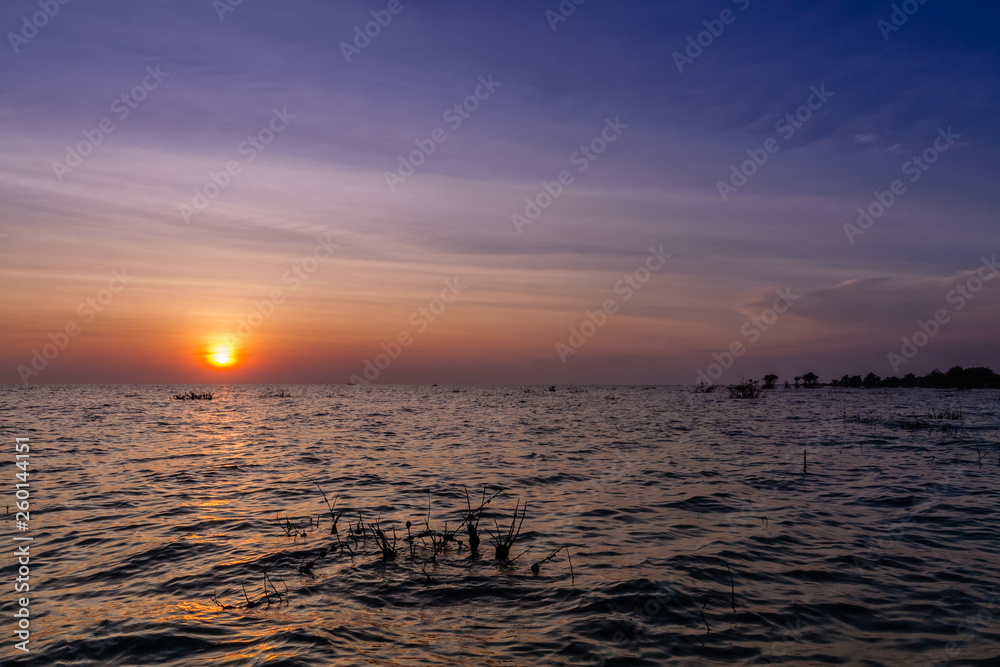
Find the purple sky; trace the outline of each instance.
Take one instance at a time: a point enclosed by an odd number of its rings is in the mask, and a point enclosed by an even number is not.
[[[10,0],[0,8],[0,128],[5,143],[0,159],[0,382],[324,382],[627,383],[692,383],[717,362],[721,383],[774,372],[786,378],[814,370],[823,380],[872,370],[884,376],[958,365],[999,365],[1000,285],[987,261],[998,254],[1000,118],[1000,10],[994,2],[944,3],[885,3],[645,2],[346,2],[244,0],[238,7],[208,0],[88,3]],[[901,366],[890,361],[916,333],[920,346]],[[222,346],[237,363],[223,369],[205,362]],[[858,227],[859,206],[877,215]]]

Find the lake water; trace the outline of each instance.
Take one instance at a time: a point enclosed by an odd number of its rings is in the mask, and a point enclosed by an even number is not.
[[[678,387],[430,387],[332,386],[69,386],[0,388],[0,418],[5,539],[1,661],[4,665],[698,665],[729,664],[1000,665],[1000,402],[996,391],[782,389],[745,401]],[[497,495],[481,512],[482,558],[470,559],[464,527],[433,561],[429,538],[415,539],[412,554],[405,534],[459,528],[468,490],[474,507],[485,489]],[[15,649],[14,585],[16,536],[30,536],[30,654]],[[30,528],[16,529],[14,438],[30,438]],[[506,533],[518,502],[527,509],[508,564],[497,563],[487,530]],[[360,517],[397,539],[398,557],[384,561],[369,529],[352,536]],[[191,389],[214,392],[212,401],[177,401],[171,395]],[[340,514],[337,536],[317,483]]]

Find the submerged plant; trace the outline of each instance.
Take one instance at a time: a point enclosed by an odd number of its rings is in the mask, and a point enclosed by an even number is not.
[[[495,548],[495,557],[497,561],[505,562],[510,560],[510,549],[516,541],[519,536],[521,527],[526,513],[526,504],[522,507],[518,499],[515,509],[512,522],[505,535],[501,530],[494,516],[494,524],[497,531],[497,535],[490,535]],[[521,514],[520,523],[518,520],[518,510],[521,509]]]
[[[356,523],[345,519],[345,526],[337,527],[344,510],[338,508],[337,495],[331,500],[317,481],[308,475],[299,473],[318,489],[326,506],[331,522],[331,537],[306,549],[280,553],[275,557],[278,562],[291,564],[292,571],[303,577],[314,578],[319,565],[327,558],[349,557],[352,563],[360,556],[370,534],[377,550],[369,553],[384,563],[402,561],[422,573],[426,583],[433,581],[425,566],[437,562],[451,551],[449,543],[455,543],[460,553],[464,548],[462,535],[467,533],[471,558],[479,558],[481,545],[480,522],[487,506],[505,490],[499,488],[491,494],[484,485],[479,505],[472,506],[471,496],[466,488],[466,508],[457,510],[461,520],[453,529],[446,520],[442,530],[432,528],[430,493],[426,514],[415,521],[406,521],[404,539],[408,546],[399,546],[395,528],[383,529],[380,522],[381,514],[372,522],[366,522],[359,510]],[[499,524],[501,513],[493,513],[492,519],[496,532],[489,531],[496,561],[504,572],[512,572],[518,560],[534,549],[530,545],[512,558],[511,550],[520,538],[527,507],[517,499],[510,525],[502,528]],[[263,608],[286,603],[288,586],[279,591],[267,569],[263,570],[263,590],[256,594],[241,584],[243,599],[236,603],[227,603],[217,593],[209,599],[222,610]],[[281,510],[273,518],[282,533],[293,541],[315,539],[327,531],[314,529],[323,527],[324,514],[299,516],[294,522],[289,514]],[[562,546],[537,559],[529,568],[534,575],[539,575],[543,566],[565,550],[571,581],[575,583],[575,576],[568,546]],[[424,529],[417,529],[421,522]]]
[[[760,397],[763,391],[756,380],[748,380],[728,387],[729,395],[730,399],[755,399]]]
[[[551,560],[561,551],[565,549],[567,552],[567,556],[569,555],[568,544],[555,549],[547,556],[541,560],[531,565],[531,570],[534,575],[539,575],[541,565]]]
[[[281,604],[285,602],[285,597],[288,593],[288,588],[284,581],[278,580],[282,582],[284,589],[284,595],[278,590],[268,575],[267,569],[264,567],[263,572],[264,579],[262,595],[258,598],[250,598],[243,581],[240,584],[246,604],[230,605],[226,604],[220,601],[216,592],[210,599],[223,610],[242,609],[253,609],[260,606],[265,605],[269,607],[273,604]]]
[[[193,391],[190,391],[184,394],[179,394],[172,396],[176,400],[213,400],[213,393],[204,393],[200,394]]]
[[[373,524],[367,524],[372,533],[380,550],[383,561],[390,561],[395,559],[398,555],[398,551],[395,547],[397,540],[394,527],[393,530],[393,539],[391,543],[388,541],[387,537],[381,529],[378,520]]]
[[[481,541],[478,532],[478,528],[482,513],[486,505],[488,504],[502,492],[502,489],[497,491],[488,499],[486,497],[486,488],[484,485],[481,503],[477,508],[473,509],[469,497],[468,490],[466,487],[467,510],[463,516],[463,522],[466,527],[470,550],[470,557],[474,559],[480,557],[479,546]]]
[[[943,411],[936,411],[935,409],[931,409],[926,416],[930,419],[941,420],[959,420],[963,419],[963,415],[962,411],[953,409],[947,409]]]
[[[337,528],[337,526],[341,513],[335,513],[335,509],[337,502],[336,496],[333,503],[331,504],[323,489],[319,485],[319,484],[303,473],[299,473],[317,487],[321,494],[328,508],[332,523],[331,530],[331,534],[338,535],[338,542],[339,540],[339,534]]]

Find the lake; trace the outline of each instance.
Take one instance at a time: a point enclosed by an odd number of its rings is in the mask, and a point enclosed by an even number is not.
[[[731,400],[724,391],[695,395],[690,387],[641,387],[209,386],[118,386],[0,387],[5,519],[4,573],[11,583],[17,570],[15,545],[30,544],[30,653],[16,650],[13,583],[5,584],[3,665],[698,665],[731,664],[1000,665],[1000,402],[997,391],[777,389],[756,400]],[[30,522],[19,531],[15,519],[15,438],[30,439]],[[471,558],[464,518],[477,519],[481,558]],[[509,541],[511,562],[497,562],[493,538]],[[213,400],[174,400],[175,393],[212,392]],[[379,535],[396,557],[383,558]],[[524,524],[510,528],[519,507]]]

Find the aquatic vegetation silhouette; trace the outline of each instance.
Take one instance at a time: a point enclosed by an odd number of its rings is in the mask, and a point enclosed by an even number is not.
[[[277,391],[270,391],[264,392],[259,395],[260,398],[288,398],[293,397],[291,393],[285,390],[279,390]]]
[[[543,559],[531,565],[530,569],[534,575],[538,575],[540,572],[541,565],[553,559],[561,551],[565,550],[569,564],[571,577],[571,581],[575,586],[575,576],[573,568],[568,545],[564,545],[555,549],[547,556]]]
[[[397,538],[396,537],[395,528],[393,528],[393,538],[391,544],[385,534],[381,529],[379,521],[378,520],[373,524],[367,524],[371,532],[381,553],[381,557],[383,561],[390,561],[395,559],[398,555],[398,549],[396,549]]]
[[[466,488],[467,511],[463,515],[463,523],[467,530],[470,553],[470,558],[476,559],[480,557],[479,548],[480,540],[478,528],[482,513],[485,507],[502,492],[502,489],[493,494],[488,500],[486,497],[486,488],[484,485],[481,503],[477,508],[473,509],[469,498],[468,489]]]
[[[213,394],[209,392],[200,394],[193,391],[182,394],[177,394],[172,397],[176,400],[213,400]]]
[[[960,420],[963,418],[963,414],[961,410],[947,409],[943,411],[938,411],[932,408],[926,415],[928,419],[945,420]]]
[[[496,535],[490,535],[495,548],[495,556],[496,560],[502,562],[509,561],[510,550],[513,545],[519,536],[526,512],[526,502],[521,511],[521,515],[520,524],[518,521],[518,509],[521,507],[519,498],[516,504],[511,525],[505,535],[501,530],[494,516],[494,524],[497,531]]]
[[[245,601],[245,604],[228,605],[222,602],[218,598],[218,593],[214,593],[210,600],[220,607],[221,610],[244,609],[249,610],[263,605],[269,607],[273,604],[281,604],[285,602],[285,596],[288,592],[287,586],[281,579],[284,588],[285,595],[278,591],[268,575],[267,569],[263,567],[263,575],[264,579],[263,588],[263,593],[259,598],[251,599],[243,582],[240,584]]]
[[[434,582],[426,568],[427,564],[437,565],[441,557],[449,553],[462,555],[465,562],[476,561],[482,558],[479,526],[492,501],[505,492],[502,488],[491,490],[484,485],[479,503],[474,506],[466,487],[466,507],[458,510],[459,522],[452,530],[446,520],[443,529],[433,528],[431,520],[431,500],[429,491],[427,510],[421,520],[424,529],[417,531],[415,521],[406,520],[402,546],[395,526],[390,523],[384,526],[381,514],[374,521],[366,522],[362,511],[358,511],[356,523],[348,524],[343,535],[338,524],[345,511],[337,509],[338,496],[331,500],[319,483],[307,475],[299,473],[318,489],[327,510],[326,514],[305,513],[295,516],[280,510],[274,518],[282,534],[301,547],[291,552],[281,551],[262,557],[269,562],[286,562],[301,576],[313,578],[325,561],[343,556],[354,563],[356,558],[364,556],[370,538],[373,545],[367,553],[370,558],[387,565],[391,563],[412,564],[428,583]],[[528,506],[517,498],[509,527],[502,519],[503,512],[489,512],[496,531],[488,531],[494,550],[494,560],[501,572],[509,572],[519,558],[529,551],[531,546],[512,559],[510,550],[520,540]],[[264,592],[255,598],[243,589],[244,603],[227,605],[216,593],[210,599],[222,610],[265,608],[286,601],[288,590],[279,591],[264,570]],[[539,575],[543,565],[555,559],[559,553],[565,551],[570,570],[570,579],[575,587],[575,575],[568,545],[561,545],[530,566],[532,574]],[[310,536],[332,535],[335,541],[302,550]],[[329,533],[325,529],[327,516],[330,523]]]
[[[760,397],[763,391],[756,380],[748,380],[728,387],[729,395],[730,399],[756,399]]]

